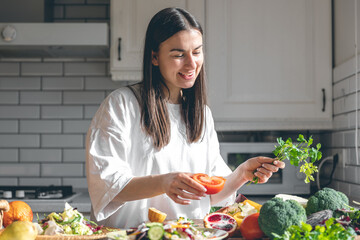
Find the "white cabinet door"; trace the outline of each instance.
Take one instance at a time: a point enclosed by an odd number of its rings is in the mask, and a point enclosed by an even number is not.
[[[162,9],[168,7],[180,7],[188,10],[193,15],[203,24],[204,22],[205,5],[204,0],[148,0],[111,0],[111,35],[110,70],[113,80],[142,80],[142,63],[144,43],[147,26],[152,16]]]
[[[332,105],[331,26],[331,0],[302,0],[298,1],[280,0],[206,0],[206,46],[207,74],[209,82],[209,100],[216,124],[217,130],[318,129],[324,129],[331,128],[332,120]]]

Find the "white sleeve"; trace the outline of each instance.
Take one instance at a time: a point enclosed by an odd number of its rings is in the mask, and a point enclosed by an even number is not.
[[[207,124],[206,126],[209,138],[209,153],[208,155],[211,159],[211,176],[219,176],[226,177],[232,173],[231,169],[228,166],[222,157],[220,153],[220,148],[218,139],[217,134],[215,130],[214,121],[211,112],[209,108],[207,108],[206,114]],[[236,191],[234,191],[234,193],[224,200],[217,204],[217,206],[222,206],[231,204],[235,202],[236,195]]]
[[[124,101],[120,102],[121,98],[114,98],[108,97],[101,105],[94,117],[87,134],[86,145],[86,167],[88,187],[89,193],[91,200],[94,215],[98,221],[106,219],[119,209],[124,203],[114,201],[114,197],[126,186],[133,177],[132,171],[127,161],[126,155],[128,139],[129,124]]]

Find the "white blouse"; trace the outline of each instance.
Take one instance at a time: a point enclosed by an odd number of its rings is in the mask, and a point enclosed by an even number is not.
[[[206,107],[206,126],[203,132],[203,137],[199,142],[188,144],[186,134],[186,128],[180,114],[181,104],[167,104],[171,126],[171,139],[168,145],[158,151],[153,147],[152,140],[142,129],[140,121],[141,111],[137,100],[133,92],[127,86],[113,91],[103,102],[96,113],[89,128],[86,141],[86,167],[88,187],[92,205],[92,215],[98,223],[111,227],[125,228],[136,227],[141,223],[147,221],[148,208],[153,207],[167,214],[167,219],[176,219],[181,216],[193,219],[201,219],[210,211],[210,196],[204,197],[200,200],[192,200],[190,205],[181,205],[174,202],[165,194],[150,198],[126,202],[116,202],[114,198],[129,182],[135,176],[143,176],[173,172],[205,173],[211,176],[227,176],[232,172],[222,158],[219,151],[219,144],[210,109]],[[233,203],[235,194],[227,200]]]

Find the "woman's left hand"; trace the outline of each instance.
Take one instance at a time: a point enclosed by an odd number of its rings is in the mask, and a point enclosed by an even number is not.
[[[273,173],[278,171],[280,167],[281,169],[285,167],[285,163],[276,159],[265,157],[260,156],[258,157],[250,158],[245,162],[238,167],[237,170],[239,173],[242,179],[246,181],[252,181],[254,177],[258,177],[259,178],[258,183],[266,183]]]

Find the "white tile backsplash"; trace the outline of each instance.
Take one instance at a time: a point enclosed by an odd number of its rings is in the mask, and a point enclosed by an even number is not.
[[[35,134],[0,134],[0,148],[9,148],[13,147],[14,148],[23,147],[27,148],[28,147],[40,147],[40,136]]]
[[[63,152],[63,161],[66,162],[81,162],[85,163],[85,156],[86,158],[85,149],[83,148],[79,149],[64,149]]]
[[[61,149],[21,149],[20,152],[20,162],[44,162],[42,163],[51,162],[61,162],[62,160],[62,153]]]
[[[65,63],[64,64],[64,75],[67,76],[105,76],[107,73],[107,64],[103,62],[79,62],[75,63],[71,62],[67,62]]]
[[[18,158],[19,154],[17,153],[19,152],[18,149],[14,149],[0,148],[0,163],[9,162],[18,162],[19,159]]]
[[[72,185],[79,188],[86,188],[85,163],[85,138],[88,127],[93,116],[102,101],[110,91],[126,84],[126,82],[113,82],[109,75],[109,59],[65,58],[0,58],[0,185]],[[109,13],[110,0],[54,0],[54,7],[55,13],[54,22],[109,22]]]
[[[84,165],[79,163],[80,164],[75,164],[65,163],[59,164],[45,163],[41,165],[41,176],[50,177],[84,177]]]
[[[87,179],[85,178],[76,178],[64,177],[63,180],[63,185],[70,185],[74,187],[72,188],[87,188]]]
[[[20,120],[20,133],[61,133],[62,129],[61,124],[62,126],[62,121],[60,120],[44,120],[38,119],[40,120]]]
[[[16,176],[31,177],[39,177],[40,175],[40,165],[35,163],[30,163],[32,164],[26,163],[3,163],[5,164],[1,164],[0,171],[0,176],[3,177],[12,177]]]
[[[41,81],[40,77],[0,77],[0,90],[40,90],[41,86]]]
[[[7,186],[17,186],[18,184],[18,178],[12,177],[0,177],[0,185]]]
[[[88,91],[84,92],[76,91],[68,91],[63,93],[63,99],[64,104],[99,104],[104,100],[105,96],[105,95],[104,91]]]
[[[64,120],[63,123],[63,132],[66,133],[82,133],[86,134],[91,122],[91,120]]]
[[[45,62],[44,64],[43,62],[37,63],[39,62],[31,63],[25,62],[21,64],[21,75],[24,76],[58,76],[63,74],[63,63],[49,63]]]
[[[84,81],[83,77],[44,77],[42,81],[42,89],[45,90],[82,90],[84,87]]]
[[[19,186],[40,186],[49,185],[53,185],[57,186],[62,185],[62,179],[59,177],[51,177],[53,178],[47,177],[36,177],[38,178],[30,177],[20,177],[19,180]]]
[[[0,132],[3,133],[17,133],[18,131],[18,121],[16,120],[0,120]]]
[[[18,104],[19,102],[19,94],[18,92],[10,91],[0,91],[0,104]]]
[[[39,118],[40,114],[40,106],[36,105],[30,106],[23,106],[11,105],[13,106],[5,105],[1,105],[0,103],[0,119],[32,119]]]
[[[14,63],[0,62],[0,76],[18,76],[20,73],[20,64],[18,63]]]
[[[55,147],[60,148],[75,148],[84,147],[83,139],[83,135],[79,134],[45,134],[41,135],[41,146],[44,148],[51,148]]]
[[[114,81],[112,80],[108,77],[85,77],[85,89],[88,90],[112,90],[118,88],[123,85],[123,83],[118,81]]]
[[[26,105],[31,104],[43,104],[41,105],[61,104],[62,100],[62,93],[58,91],[47,91],[49,92],[43,91],[27,91],[23,92],[20,92],[20,104]]]
[[[77,106],[42,106],[41,109],[41,118],[48,119],[82,119],[83,117],[83,106],[79,105]]]

